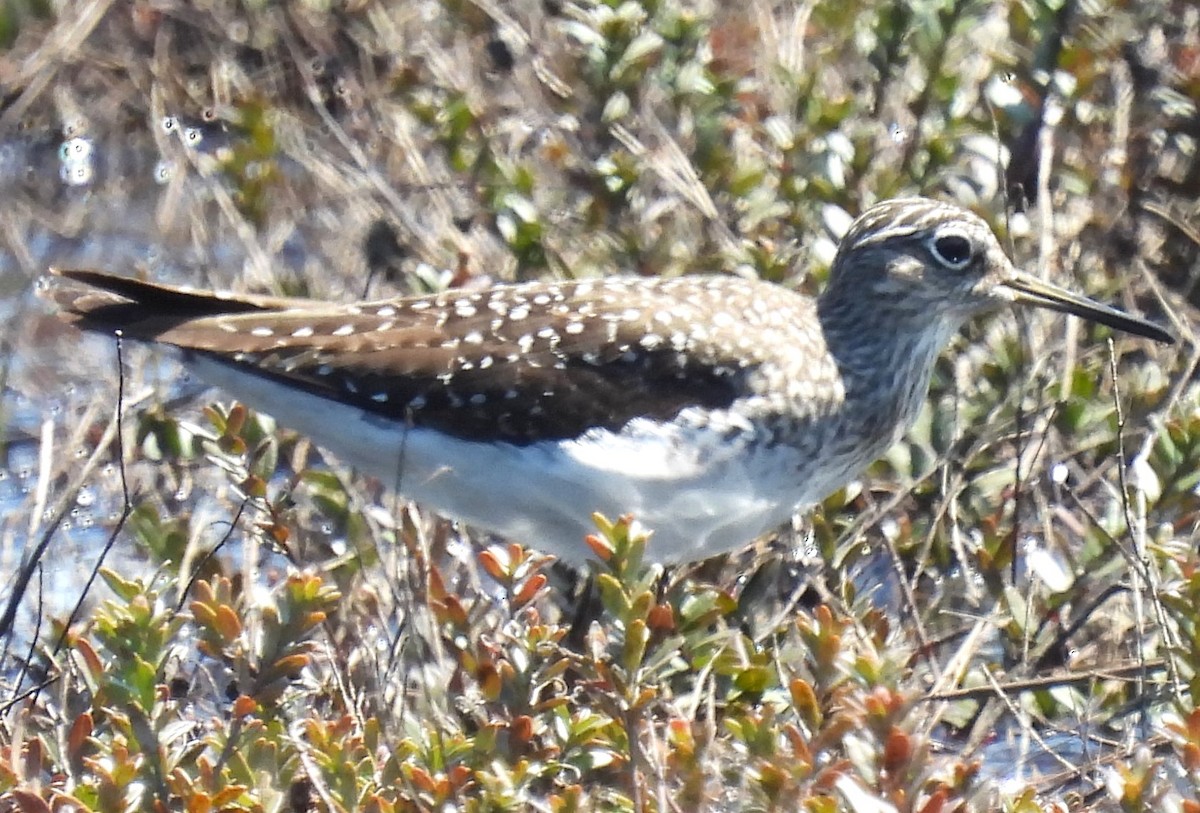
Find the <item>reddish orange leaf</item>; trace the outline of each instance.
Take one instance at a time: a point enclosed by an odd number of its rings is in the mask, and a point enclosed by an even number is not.
[[[669,633],[675,630],[674,616],[674,612],[671,606],[664,604],[656,604],[649,611],[647,618],[649,628],[656,633],[662,634]]]
[[[226,641],[234,641],[240,634],[242,630],[241,622],[234,610],[227,605],[223,604],[217,607],[214,622],[214,627]]]
[[[539,591],[547,584],[547,578],[544,574],[536,573],[526,580],[521,586],[514,597],[515,607],[518,608],[522,607],[534,598]]]
[[[507,583],[510,577],[506,567],[502,565],[497,556],[491,550],[483,550],[478,555],[478,561],[488,575],[497,581],[503,583]]]
[[[913,752],[912,740],[909,735],[894,726],[888,736],[885,744],[883,756],[883,767],[893,774],[901,772],[911,760]]]
[[[90,712],[83,712],[76,718],[71,727],[67,740],[69,753],[72,759],[81,759],[83,748],[87,743],[87,739],[94,729],[94,722]]]
[[[246,716],[252,714],[256,711],[258,704],[250,697],[246,695],[241,695],[235,700],[233,710],[235,716],[240,717]]]
[[[610,544],[599,536],[594,534],[590,534],[585,537],[585,542],[600,562],[608,562],[613,556],[615,552]]]

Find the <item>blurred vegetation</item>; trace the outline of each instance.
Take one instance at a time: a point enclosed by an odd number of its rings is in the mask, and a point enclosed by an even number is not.
[[[100,492],[100,524],[149,563],[141,574],[104,569],[83,614],[35,627],[32,643],[10,630],[0,742],[0,804],[6,810],[811,810],[1200,810],[1200,545],[1200,413],[1189,308],[1200,294],[1200,11],[1193,2],[704,2],[575,0],[237,3],[68,0],[0,3],[0,181],[8,198],[3,251],[32,276],[45,239],[144,246],[131,269],[166,279],[341,299],[550,275],[745,273],[819,291],[839,235],[854,215],[876,200],[913,192],[956,200],[986,216],[1022,264],[1171,325],[1182,341],[1171,350],[1042,314],[1003,315],[971,325],[938,364],[928,409],[909,438],[800,525],[741,554],[664,574],[642,564],[647,539],[618,518],[597,519],[591,622],[565,573],[530,550],[473,536],[323,462],[307,442],[240,407],[133,397],[159,374],[128,363],[126,421],[112,428],[97,408],[115,394],[76,349],[85,341],[44,319],[4,346],[31,359],[10,386],[35,390],[40,365],[78,374],[78,390],[50,417],[89,464],[61,453],[40,474],[69,506],[83,488]],[[25,514],[5,521],[6,536],[29,533]],[[75,513],[45,533],[82,533]],[[92,472],[120,448],[125,468]],[[44,507],[29,488],[26,514]]]

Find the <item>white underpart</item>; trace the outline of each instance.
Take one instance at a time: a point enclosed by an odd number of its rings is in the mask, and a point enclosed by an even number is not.
[[[796,482],[797,454],[786,447],[774,447],[769,453],[747,454],[746,440],[729,440],[725,431],[635,419],[620,431],[593,430],[573,440],[547,441],[522,446],[465,441],[426,428],[405,427],[355,407],[298,392],[268,378],[250,375],[201,356],[188,359],[198,376],[309,437],[344,463],[377,477],[406,496],[442,514],[579,564],[591,555],[583,539],[596,530],[590,515],[598,511],[611,518],[629,512],[653,532],[647,558],[667,562],[696,560],[735,549],[789,521],[795,507],[821,498]]]

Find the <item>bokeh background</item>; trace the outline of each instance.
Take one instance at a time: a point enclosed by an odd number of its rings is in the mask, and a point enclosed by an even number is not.
[[[1125,810],[1200,811],[1200,714],[1197,710],[1200,414],[1192,320],[1200,272],[1200,6],[1184,0],[834,2],[530,1],[177,2],[173,0],[4,0],[0,5],[0,326],[4,468],[0,468],[0,560],[4,563],[0,805],[10,810]],[[815,294],[849,220],[875,201],[913,192],[955,201],[985,216],[1021,267],[1163,323],[1180,338],[1170,349],[1048,314],[1000,314],[971,324],[938,363],[928,407],[911,435],[853,484],[748,551],[664,574],[644,568],[624,527],[603,527],[592,587],[534,553],[450,524],[340,467],[303,439],[192,381],[170,356],[70,331],[33,294],[49,266],[95,266],[174,283],[349,301],[530,278],[707,272],[752,275]]]

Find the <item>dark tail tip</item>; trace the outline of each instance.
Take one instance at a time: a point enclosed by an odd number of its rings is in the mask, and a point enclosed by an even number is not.
[[[151,339],[186,320],[211,316],[263,310],[263,305],[246,300],[161,285],[93,270],[63,269],[53,268],[38,281],[37,294],[57,305],[62,319],[85,330],[108,332],[121,330],[132,338]]]

